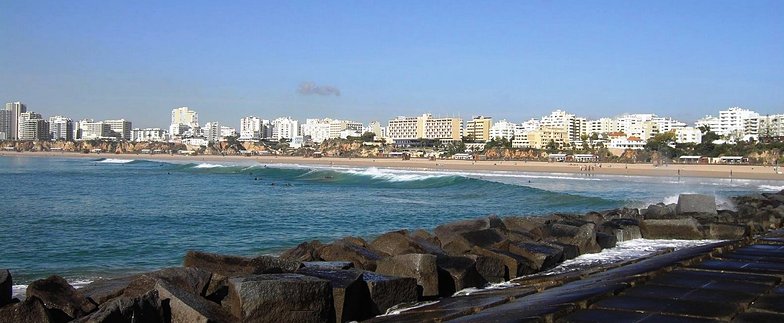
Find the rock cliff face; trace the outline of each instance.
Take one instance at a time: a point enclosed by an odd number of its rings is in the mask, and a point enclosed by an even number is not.
[[[511,159],[530,160],[534,160],[547,158],[547,153],[542,151],[537,151],[532,149],[528,150],[520,149],[509,149],[504,148],[500,149],[489,149],[485,151],[485,154],[488,159]]]
[[[119,154],[130,153],[141,153],[142,150],[147,149],[151,150],[176,151],[183,149],[187,149],[186,145],[160,142],[126,142],[96,141],[92,140],[80,141],[68,141],[60,140],[58,141],[6,141],[0,142],[0,147],[13,147],[15,151],[57,151],[86,153],[98,148],[105,153],[115,153]]]
[[[682,195],[677,205],[656,204],[641,210],[627,208],[581,214],[556,214],[538,217],[490,217],[459,221],[438,226],[433,232],[400,230],[384,234],[369,242],[357,237],[347,237],[325,244],[318,241],[306,242],[282,253],[280,257],[261,256],[253,258],[221,255],[191,251],[185,256],[184,266],[116,279],[95,282],[78,291],[56,276],[30,283],[26,301],[12,300],[10,293],[11,275],[6,271],[0,271],[0,323],[24,317],[27,321],[132,322],[141,318],[146,322],[339,322],[367,319],[383,313],[396,304],[448,297],[458,290],[512,279],[551,268],[565,260],[615,246],[618,241],[640,238],[669,239],[744,239],[782,226],[784,218],[784,192],[735,197],[737,211],[717,210],[714,196]],[[531,293],[552,282],[546,281],[526,280]]]

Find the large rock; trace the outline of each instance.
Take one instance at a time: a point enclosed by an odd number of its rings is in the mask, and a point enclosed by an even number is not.
[[[510,241],[532,241],[539,240],[546,235],[546,219],[541,217],[504,217],[502,220],[507,231],[507,236]]]
[[[10,271],[6,269],[7,270],[0,270],[0,307],[10,303],[12,299],[12,285],[13,287],[12,277]]]
[[[180,289],[199,296],[204,296],[211,279],[212,273],[198,268],[192,268],[174,267],[143,274],[136,277],[123,292],[124,296],[133,298],[145,294],[151,290],[155,289],[156,284],[161,280]]]
[[[641,213],[645,219],[668,219],[676,217],[676,205],[674,204],[666,205],[662,203],[650,205]]]
[[[637,219],[625,218],[615,218],[602,223],[597,231],[615,236],[616,241],[619,242],[643,238],[640,229],[640,223]]]
[[[48,278],[34,281],[28,287],[26,293],[26,299],[34,298],[39,299],[50,312],[50,315],[57,317],[62,314],[66,316],[71,320],[82,317],[94,311],[96,306],[75,289],[63,278],[59,276],[51,276]]]
[[[708,229],[706,233],[706,238],[709,239],[724,240],[728,240],[741,239],[748,235],[747,231],[747,227],[743,225],[738,225],[726,223],[712,223],[708,225]]]
[[[699,223],[695,218],[688,218],[661,220],[644,220],[642,223],[641,229],[643,237],[647,239],[702,239],[703,235],[700,229]]]
[[[130,283],[139,277],[141,275],[132,275],[134,276],[129,276],[111,279],[97,280],[79,289],[79,292],[96,304],[100,305],[110,300],[121,296]]]
[[[374,249],[385,253],[392,256],[415,253],[444,254],[444,252],[440,247],[432,243],[425,238],[418,237],[409,235],[407,231],[403,230],[384,233],[372,242],[371,241],[370,247]]]
[[[358,268],[368,270],[375,270],[377,261],[383,258],[383,254],[363,246],[346,241],[340,240],[325,246],[321,250],[321,259],[328,261],[350,261]]]
[[[227,323],[236,322],[237,318],[232,317],[224,308],[199,296],[178,288],[164,281],[160,281],[156,284],[155,289],[164,304],[165,309],[167,304],[170,315],[171,323]]]
[[[487,282],[478,272],[476,266],[476,261],[475,257],[461,256],[446,256],[437,258],[439,295],[443,297],[448,297],[452,295],[456,292],[466,288],[475,287],[483,287]]]
[[[329,281],[332,289],[335,318],[335,322],[361,321],[369,318],[373,316],[370,310],[370,295],[367,285],[362,279],[363,272],[358,270],[342,270],[310,268],[302,268],[297,272],[300,274],[311,276]]]
[[[479,247],[474,247],[471,251],[473,254],[486,257],[493,258],[502,262],[506,268],[506,274],[504,280],[508,280],[536,272],[532,266],[530,261],[524,257],[510,252],[506,250],[490,248],[492,249],[487,249]]]
[[[408,303],[417,301],[417,281],[413,278],[389,276],[366,271],[362,275],[362,279],[367,285],[370,294],[371,306],[370,308],[373,315],[377,315],[384,314],[390,307],[403,303]]]
[[[0,323],[13,323],[28,322],[45,323],[62,321],[63,319],[58,320],[51,316],[40,300],[36,299],[26,299],[25,301],[0,307]]]
[[[207,271],[229,277],[253,274],[294,272],[301,266],[300,262],[292,260],[268,256],[261,256],[254,258],[250,258],[201,252],[197,251],[188,251],[184,259],[184,266],[200,268]]]
[[[453,222],[438,226],[434,231],[435,235],[441,243],[441,247],[450,254],[457,255],[461,255],[469,250],[476,245],[487,246],[502,241],[507,230],[503,221],[499,218],[495,216],[491,217]]]
[[[421,291],[420,295],[425,298],[439,296],[439,286],[438,271],[436,262],[437,258],[435,255],[425,254],[406,254],[383,259],[378,262],[376,272],[380,274],[403,277],[408,277],[415,278]]]
[[[267,274],[243,276],[229,279],[229,292],[227,303],[231,313],[243,322],[326,322],[334,319],[332,293],[329,281],[310,276],[286,273],[288,274]]]
[[[341,270],[345,270],[349,269],[354,268],[353,262],[348,261],[312,261],[308,262],[303,262],[302,265],[303,265],[301,269],[322,269]]]
[[[545,240],[558,242],[564,244],[576,246],[579,254],[594,253],[601,251],[601,249],[596,240],[596,225],[591,222],[583,221],[578,223],[575,221],[571,221],[567,223],[557,222],[548,224],[547,228],[549,235]]]
[[[717,215],[716,202],[715,195],[693,194],[680,194],[676,208],[676,212],[678,215],[701,214],[706,214]]]
[[[468,255],[466,256],[474,260],[476,269],[482,279],[490,283],[500,283],[508,280],[508,270],[502,259],[494,257],[490,257],[479,255]]]
[[[138,322],[160,323],[169,322],[164,312],[157,290],[152,290],[140,296],[132,298],[128,297],[120,297],[101,305],[97,312],[74,321],[80,323],[140,323]]]
[[[529,260],[529,263],[536,272],[543,270],[549,269],[554,267],[562,261],[564,257],[563,252],[563,248],[557,245],[535,242],[512,242],[507,245],[506,249],[510,252],[524,257]]]
[[[280,257],[282,258],[305,262],[321,260],[320,255],[320,249],[324,246],[319,240],[314,240],[309,242],[304,242],[300,244],[293,248],[287,250],[281,253]]]

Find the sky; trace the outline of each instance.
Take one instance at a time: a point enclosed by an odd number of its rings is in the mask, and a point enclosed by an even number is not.
[[[64,115],[76,119],[130,119],[136,127],[168,127],[172,108],[187,106],[199,113],[200,122],[215,121],[239,127],[239,118],[252,114],[268,120],[287,115],[298,119],[332,117],[366,122],[431,113],[437,116],[459,116],[466,119],[479,114],[519,122],[561,109],[590,119],[627,113],[655,113],[689,122],[737,105],[765,114],[784,113],[784,1],[696,1],[533,1],[220,1],[78,0],[74,1],[0,0],[0,101],[23,101],[29,110],[48,115]]]

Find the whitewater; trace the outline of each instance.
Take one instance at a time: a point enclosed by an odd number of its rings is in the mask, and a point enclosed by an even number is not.
[[[187,249],[241,255],[274,254],[303,242],[316,239],[326,242],[349,235],[370,239],[384,232],[401,229],[431,229],[448,222],[491,215],[508,216],[538,216],[556,212],[581,213],[624,207],[641,207],[660,202],[672,203],[681,192],[715,194],[720,208],[732,208],[729,197],[784,188],[780,181],[743,180],[543,173],[464,171],[316,166],[308,165],[260,164],[253,161],[233,163],[187,161],[167,162],[131,159],[46,158],[0,157],[0,185],[5,188],[4,203],[0,204],[0,220],[7,224],[0,228],[0,268],[10,268],[19,291],[32,280],[58,274],[75,283],[180,265]],[[633,257],[647,250],[638,252],[625,252],[626,257]]]

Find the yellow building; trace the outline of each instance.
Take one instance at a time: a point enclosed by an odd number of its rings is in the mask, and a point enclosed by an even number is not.
[[[465,131],[465,136],[471,138],[477,142],[486,142],[490,140],[490,129],[492,126],[492,118],[483,116],[472,117],[472,120],[467,121]]]
[[[569,133],[566,129],[560,128],[541,128],[541,129],[529,132],[527,135],[528,143],[531,148],[540,149],[544,149],[552,140],[556,145],[559,148],[566,146],[570,144]]]

